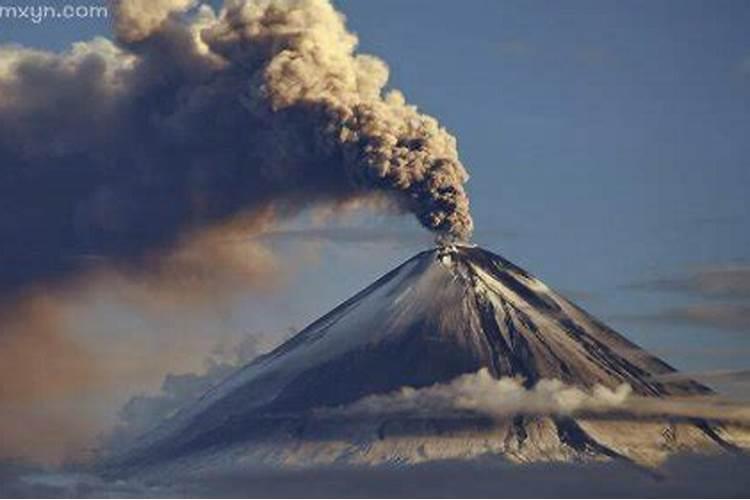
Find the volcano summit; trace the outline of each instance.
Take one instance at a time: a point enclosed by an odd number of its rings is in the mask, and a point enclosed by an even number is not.
[[[472,373],[493,381],[513,380],[522,394],[552,380],[581,394],[625,388],[635,397],[652,401],[706,398],[712,391],[692,380],[672,381],[673,368],[621,336],[517,266],[479,247],[451,246],[424,251],[387,274],[271,352],[251,362],[149,434],[115,460],[118,467],[130,468],[157,465],[172,467],[213,465],[226,462],[235,464],[404,463],[498,455],[515,461],[623,459],[644,464],[657,464],[672,452],[737,450],[749,442],[741,429],[701,418],[660,416],[631,418],[621,414],[593,415],[536,411],[526,408],[500,418],[463,406],[450,413],[422,411],[387,411],[388,396],[378,400],[376,395],[410,395],[460,381],[471,390]],[[365,416],[345,411],[367,400],[374,402]],[[483,395],[484,399],[503,398],[501,393]]]

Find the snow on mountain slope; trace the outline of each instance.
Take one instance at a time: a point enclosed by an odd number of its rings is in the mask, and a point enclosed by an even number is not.
[[[528,388],[547,378],[582,388],[630,386],[634,394],[653,397],[705,395],[711,390],[693,381],[658,382],[659,376],[675,370],[618,334],[521,269],[498,256],[477,247],[455,246],[424,251],[384,276],[273,351],[247,365],[205,395],[195,406],[187,408],[152,432],[117,460],[126,465],[183,461],[192,457],[228,457],[277,463],[304,463],[308,461],[413,461],[497,453],[522,461],[578,457],[661,456],[671,449],[731,448],[720,434],[723,430],[703,422],[655,423],[599,422],[544,416],[519,416],[504,422],[466,414],[445,419],[425,418],[336,420],[316,421],[310,413],[317,408],[347,405],[370,395],[388,393],[404,387],[417,388],[446,383],[459,376],[485,369],[495,378],[521,377]],[[634,424],[647,439],[634,438],[638,446],[618,436]]]

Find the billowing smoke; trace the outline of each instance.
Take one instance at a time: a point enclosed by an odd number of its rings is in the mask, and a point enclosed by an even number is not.
[[[389,71],[381,59],[356,53],[357,37],[347,31],[342,17],[327,0],[229,0],[219,14],[190,0],[123,0],[115,5],[115,43],[103,38],[80,43],[61,55],[6,45],[0,49],[0,179],[1,198],[0,229],[4,246],[0,261],[0,292],[14,293],[34,282],[49,282],[89,268],[94,259],[143,270],[196,233],[260,211],[280,218],[311,206],[376,198],[413,214],[440,238],[467,239],[473,229],[464,187],[467,175],[458,158],[455,139],[432,118],[419,112],[396,90],[385,91]]]
[[[112,3],[116,10],[115,27],[120,39],[131,41],[139,41],[149,36],[153,31],[158,30],[164,21],[173,13],[185,11],[196,4],[195,0],[118,0]]]
[[[276,282],[282,268],[264,243],[247,237],[274,230],[280,220],[310,208],[335,212],[361,206],[412,213],[441,239],[468,239],[472,226],[463,184],[468,176],[458,160],[455,139],[432,118],[417,111],[397,90],[386,91],[388,68],[377,58],[356,53],[357,40],[327,0],[230,1],[218,12],[193,0],[117,0],[113,5],[114,36],[77,43],[61,54],[10,45],[0,46],[0,365],[8,387],[0,393],[0,427],[13,433],[33,416],[45,420],[15,441],[0,443],[0,457],[29,452],[35,459],[56,460],[88,440],[78,429],[58,422],[83,422],[83,409],[96,407],[96,395],[114,393],[112,385],[125,383],[123,360],[131,359],[131,370],[142,371],[143,365],[162,370],[190,369],[200,346],[185,348],[186,341],[202,323],[194,319],[180,341],[182,360],[165,361],[165,350],[128,344],[132,357],[111,347],[116,326],[95,318],[97,308],[81,307],[114,290],[130,309],[143,306],[148,317],[191,318],[213,315],[195,304],[226,301],[227,293]],[[64,403],[56,423],[46,419],[51,398]],[[88,396],[83,381],[102,381]],[[101,340],[81,334],[100,326]]]

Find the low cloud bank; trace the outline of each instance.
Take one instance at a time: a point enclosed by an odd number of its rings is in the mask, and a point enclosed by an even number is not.
[[[723,401],[712,397],[666,398],[643,397],[633,394],[629,385],[624,384],[613,390],[600,385],[588,389],[567,385],[556,379],[543,379],[530,389],[524,387],[523,380],[514,378],[496,379],[484,368],[475,373],[463,375],[446,384],[438,384],[419,389],[405,387],[390,394],[369,396],[349,405],[318,410],[321,416],[363,416],[402,413],[435,415],[461,411],[475,412],[494,417],[504,417],[521,414],[579,416],[592,415],[619,415],[637,417],[699,418],[736,423],[750,423],[750,406]]]
[[[135,481],[108,482],[91,475],[41,470],[11,465],[0,466],[0,495],[11,497],[69,497],[84,498],[107,497],[160,498],[173,497],[220,498],[360,498],[365,497],[398,498],[410,497],[423,498],[612,498],[635,497],[658,498],[717,498],[746,497],[750,494],[749,459],[745,457],[723,456],[713,457],[681,456],[668,461],[655,476],[621,462],[590,464],[545,463],[516,465],[489,459],[466,462],[441,462],[402,467],[333,467],[298,470],[273,469],[230,469],[217,473],[164,478],[161,482],[146,485]]]

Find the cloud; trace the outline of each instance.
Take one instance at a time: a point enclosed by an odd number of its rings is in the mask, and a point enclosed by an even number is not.
[[[120,497],[147,497],[154,498],[179,497],[354,498],[367,497],[390,498],[420,497],[429,498],[609,498],[632,497],[665,498],[730,498],[747,496],[750,491],[750,480],[746,472],[750,464],[748,457],[725,456],[680,456],[672,459],[659,469],[657,476],[618,461],[590,464],[543,463],[533,464],[513,464],[490,457],[482,460],[434,462],[411,466],[345,467],[321,467],[298,469],[229,468],[209,474],[194,474],[165,477],[145,484],[136,480],[107,481],[92,474],[43,470],[12,464],[0,465],[0,494],[11,497],[60,497],[73,498]]]
[[[65,332],[62,326],[66,321],[64,313],[52,296],[36,294],[28,299],[21,300],[11,314],[6,310],[0,310],[3,329],[0,339],[0,427],[3,437],[0,441],[0,459],[9,457],[34,458],[46,462],[58,461],[72,451],[90,431],[91,422],[87,415],[71,413],[64,400],[84,392],[94,390],[107,382],[104,368],[86,346]]]
[[[735,401],[742,401],[746,402],[750,401],[750,369],[725,369],[723,370],[713,370],[693,372],[668,374],[664,376],[656,377],[655,380],[674,381],[678,382],[692,379],[711,386],[724,396]]]
[[[645,320],[662,321],[684,324],[702,326],[731,331],[750,332],[750,304],[737,304],[725,303],[723,304],[699,304],[670,309],[650,316],[644,316]]]
[[[728,264],[707,267],[695,270],[685,276],[646,281],[630,285],[634,288],[649,290],[683,292],[707,297],[730,298],[750,298],[750,265],[744,264]]]
[[[598,385],[589,392],[579,388],[565,385],[559,380],[541,380],[531,389],[524,388],[523,380],[511,378],[495,379],[485,367],[477,372],[460,376],[447,384],[437,384],[421,389],[406,387],[390,394],[369,396],[351,404],[335,409],[321,410],[322,414],[373,415],[392,413],[415,413],[432,415],[455,411],[475,411],[485,414],[499,417],[517,414],[564,414],[569,415],[586,410],[608,410],[619,407],[629,396],[631,389],[626,383],[614,390]]]
[[[668,309],[650,314],[635,314],[619,316],[618,319],[641,322],[658,323],[665,323],[703,327],[733,332],[740,332],[745,333],[750,332],[750,304],[738,303],[703,303]]]
[[[145,39],[164,24],[172,14],[183,12],[195,5],[196,0],[118,0],[113,2],[114,8],[115,30],[119,38],[131,42],[136,42]]]
[[[366,245],[419,245],[426,246],[430,245],[430,240],[422,234],[407,230],[388,229],[381,227],[353,227],[340,226],[334,227],[290,229],[285,229],[270,231],[262,234],[258,238],[264,241],[292,241],[325,242],[343,244]]]
[[[379,58],[357,52],[357,37],[347,30],[344,17],[326,0],[228,0],[220,11],[190,0],[118,0],[114,6],[114,39],[99,38],[76,43],[61,54],[11,45],[0,45],[0,325],[0,367],[4,382],[0,398],[0,433],[13,436],[0,442],[0,457],[20,453],[51,461],[88,444],[80,428],[96,429],[102,405],[129,384],[157,380],[174,368],[192,369],[220,333],[205,324],[213,306],[253,287],[265,291],[285,276],[274,252],[253,236],[279,228],[278,224],[307,210],[367,208],[413,214],[423,226],[444,238],[468,238],[473,228],[464,184],[469,177],[458,156],[455,138],[432,117],[421,112],[397,90],[388,87],[388,67]]]
[[[441,415],[464,411],[500,418],[521,414],[578,416],[609,415],[655,418],[696,418],[738,423],[750,423],[750,406],[735,404],[710,398],[664,398],[644,397],[633,394],[630,386],[624,384],[613,390],[600,385],[588,389],[567,385],[557,379],[542,379],[529,389],[525,387],[522,380],[510,378],[494,379],[485,368],[475,373],[461,376],[446,384],[437,384],[421,389],[406,387],[389,394],[369,396],[345,406],[318,410],[321,416],[365,416],[391,414]]]
[[[131,280],[128,276],[107,271],[106,277],[99,280],[87,280],[79,287],[68,286],[62,291],[37,292],[0,311],[3,329],[0,335],[0,376],[3,382],[0,392],[0,459],[18,457],[48,463],[85,460],[96,443],[97,436],[110,430],[117,421],[117,410],[136,393],[149,393],[158,388],[166,373],[194,373],[200,376],[206,368],[206,355],[220,343],[231,346],[247,334],[245,327],[226,320],[233,303],[220,283],[221,268],[204,278],[200,275],[185,275],[166,288],[161,281]],[[281,336],[252,334],[261,347],[272,347]],[[217,302],[207,302],[202,293],[213,293]],[[222,356],[221,366],[227,364],[227,356]],[[255,293],[265,292],[256,286]]]
[[[233,346],[217,346],[204,362],[205,368],[197,372],[171,373],[166,375],[157,394],[140,394],[129,399],[118,412],[118,422],[111,431],[106,432],[101,438],[101,443],[98,449],[98,453],[120,450],[129,445],[137,438],[163,422],[181,409],[193,404],[211,388],[221,382],[229,375],[254,359],[285,337],[277,335],[267,336],[260,334],[248,335]],[[291,336],[294,331],[288,331],[286,337]]]
[[[189,369],[202,360],[210,347],[236,332],[227,332],[213,302],[227,302],[251,282],[255,291],[268,290],[284,278],[268,250],[256,242],[234,241],[230,238],[234,233],[224,226],[195,236],[169,253],[151,256],[143,264],[148,273],[131,273],[126,265],[110,263],[105,256],[79,256],[90,261],[90,272],[61,286],[32,289],[11,301],[0,302],[0,429],[4,436],[0,443],[0,458],[19,457],[50,463],[85,458],[97,435],[112,424],[114,412],[127,391],[141,389],[162,378],[166,371],[178,368]]]
[[[721,394],[725,397],[734,401],[741,401],[747,403],[750,399],[750,369],[724,369],[722,370],[713,370],[689,372],[678,372],[656,376],[653,380],[661,382],[682,382],[694,380],[713,387]]]
[[[628,288],[652,291],[674,292],[701,298],[703,302],[670,308],[650,314],[624,316],[622,319],[636,321],[663,322],[713,328],[722,330],[746,332],[750,331],[750,305],[747,301],[750,297],[750,266],[744,263],[708,266],[694,270],[685,275],[638,282],[631,284]]]
[[[267,223],[296,214],[304,208],[380,197],[402,211],[413,213],[424,226],[443,237],[467,239],[473,227],[463,183],[469,178],[458,157],[455,139],[433,118],[420,112],[396,90],[386,90],[389,68],[377,57],[356,53],[357,37],[347,30],[343,18],[327,0],[255,1],[229,0],[218,14],[205,5],[176,16],[194,3],[189,0],[119,0],[115,9],[115,42],[101,38],[77,44],[60,54],[9,46],[0,46],[0,163],[1,189],[0,234],[6,243],[0,261],[0,293],[15,293],[31,284],[55,282],[88,271],[90,262],[77,256],[96,255],[131,266],[134,271],[155,254],[168,253],[196,234],[262,214]]]
[[[743,370],[715,370],[695,372],[676,372],[664,374],[654,377],[654,380],[663,381],[678,381],[692,379],[690,378],[712,381],[727,381],[750,382],[750,368]]]
[[[490,459],[484,461],[431,463],[407,467],[329,468],[294,471],[272,471],[228,472],[212,476],[187,479],[186,488],[228,496],[242,492],[257,492],[263,495],[284,497],[293,496],[318,497],[441,497],[470,498],[493,497],[591,497],[595,498],[631,496],[718,496],[735,494],[740,496],[748,492],[748,481],[742,471],[748,464],[747,459],[682,457],[665,466],[665,476],[660,480],[618,462],[594,465],[556,464],[514,465]]]
[[[511,464],[498,457],[488,457],[466,461],[433,462],[399,467],[381,466],[361,467],[337,466],[288,469],[225,465],[185,475],[175,474],[152,476],[144,483],[137,477],[116,480],[99,478],[86,469],[43,469],[10,463],[0,466],[0,493],[11,496],[78,497],[124,496],[131,497],[298,497],[329,498],[367,496],[385,497],[428,496],[476,497],[491,496],[526,497],[617,497],[642,494],[649,497],[740,496],[750,490],[750,483],[742,472],[750,465],[745,455],[697,456],[682,455],[672,458],[658,468],[647,472],[628,463],[616,460],[604,463],[578,464],[551,463]],[[614,391],[599,387],[586,391],[550,380],[527,390],[520,381],[512,379],[495,380],[486,371],[460,377],[453,382],[417,390],[406,388],[388,395],[370,397],[348,406],[327,410],[329,415],[366,415],[371,412],[431,412],[463,410],[479,411],[493,416],[506,416],[509,411],[600,414],[629,412],[640,417],[651,415],[661,418],[712,418],[722,411],[725,419],[736,421],[750,414],[747,409],[702,399],[687,401],[633,396],[624,386]],[[188,374],[168,377],[159,396],[134,398],[125,408],[126,421],[137,426],[143,415],[150,426],[175,411],[180,405],[174,403],[192,400],[217,379],[216,374],[222,371],[218,364],[203,375]],[[226,360],[245,358],[258,352],[255,341],[249,341]],[[127,442],[133,435],[124,435]]]

